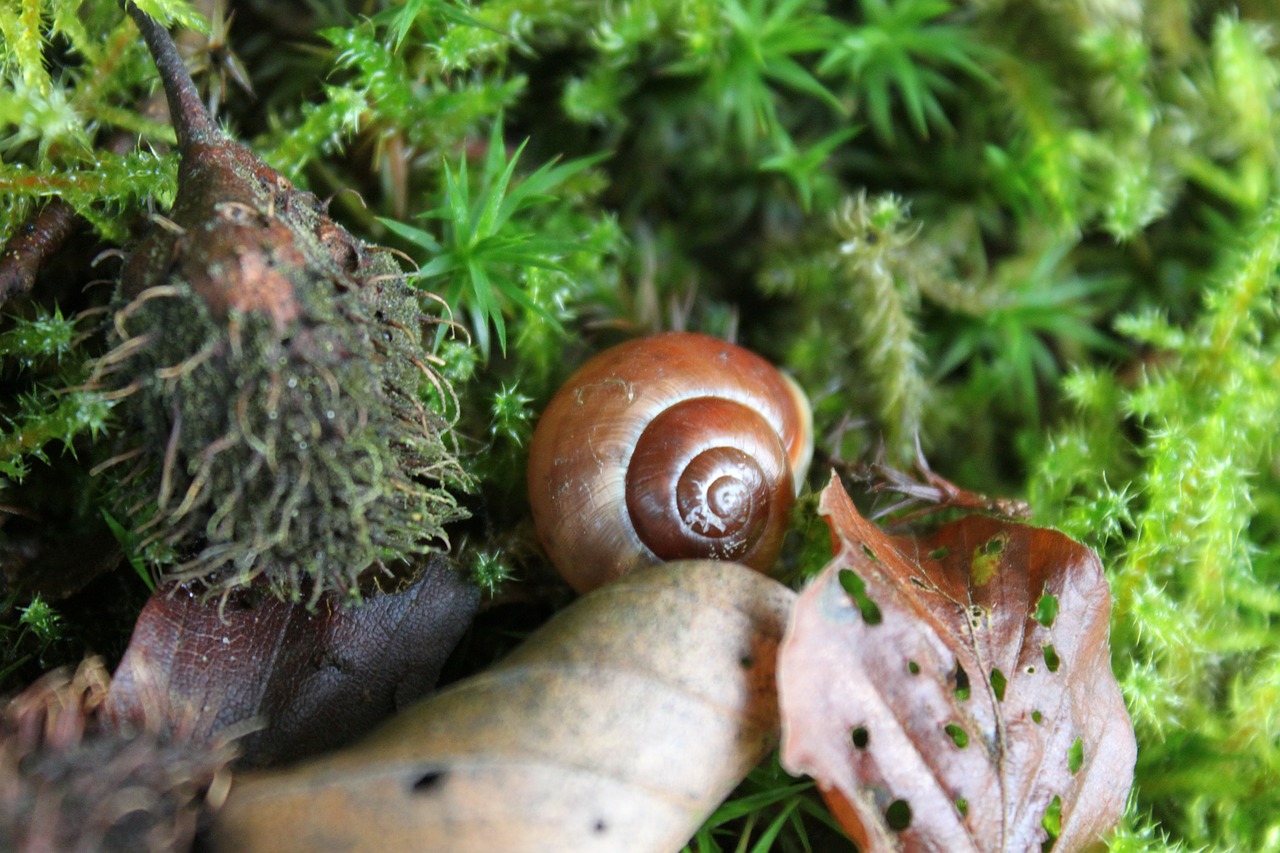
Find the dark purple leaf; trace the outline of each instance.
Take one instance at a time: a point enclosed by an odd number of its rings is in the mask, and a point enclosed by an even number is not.
[[[141,613],[128,648],[114,676],[106,711],[117,718],[181,729],[194,738],[210,740],[221,733],[258,727],[240,741],[243,765],[262,766],[288,761],[347,743],[399,708],[425,694],[436,684],[442,665],[469,624],[478,602],[479,592],[442,559],[432,559],[419,580],[401,592],[373,595],[357,606],[343,608],[330,596],[322,597],[312,613],[304,605],[281,602],[270,596],[205,601],[182,586],[161,588]]]

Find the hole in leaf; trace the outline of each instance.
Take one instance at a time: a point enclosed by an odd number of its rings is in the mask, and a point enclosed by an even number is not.
[[[839,580],[842,587],[858,607],[864,621],[870,625],[879,624],[882,620],[882,615],[877,605],[867,594],[865,581],[854,571],[847,569],[842,569],[839,573]]]
[[[1035,666],[1033,665],[1027,667],[1026,672],[1029,674],[1034,674],[1036,670]]]
[[[739,662],[742,669],[748,670],[754,665],[754,661],[751,655],[743,655]]]
[[[1032,719],[1034,723],[1039,724],[1043,721],[1043,716],[1041,711],[1037,710],[1033,710],[1032,715]]]
[[[911,583],[918,588],[923,589],[927,589],[927,584],[921,579],[912,575],[909,579],[910,583]]]
[[[897,832],[901,832],[910,826],[912,816],[909,804],[906,800],[898,799],[890,803],[885,813],[886,822],[889,828]]]
[[[1081,769],[1083,762],[1083,745],[1081,737],[1077,737],[1068,751],[1068,766],[1070,773],[1074,775]]]
[[[920,672],[920,668],[919,664],[915,661],[908,661],[908,670],[910,674],[914,675],[918,675]]]
[[[993,668],[991,672],[990,681],[993,691],[998,701],[1003,701],[1007,684],[1007,679],[999,668]]]
[[[950,550],[947,546],[942,546],[930,552],[929,557],[935,560],[942,560],[949,556]]]
[[[1043,648],[1044,658],[1046,665],[1050,672],[1057,672],[1061,663],[1053,644],[1046,644]]]
[[[955,745],[959,748],[963,749],[969,744],[969,737],[965,729],[958,724],[953,722],[946,725],[944,729]]]
[[[964,798],[956,798],[955,803],[956,807],[961,816],[967,816],[968,810],[968,801]]]
[[[1047,808],[1041,823],[1049,836],[1041,847],[1042,853],[1048,853],[1053,847],[1061,831],[1061,797],[1055,796]]]
[[[1040,598],[1038,602],[1033,616],[1043,627],[1048,628],[1052,627],[1058,612],[1058,601],[1057,597],[1048,593],[1044,593]]]
[[[977,586],[984,586],[993,578],[1000,566],[1000,556],[1004,549],[1007,542],[1007,534],[999,534],[976,548],[971,557],[970,575]]]
[[[962,666],[957,664],[956,670],[953,675],[954,683],[954,693],[957,699],[961,701],[968,699],[971,693],[970,682],[966,672]]]
[[[429,792],[438,787],[443,783],[447,774],[444,770],[430,770],[422,774],[418,779],[413,782],[411,789],[416,793],[424,793]]]
[[[864,554],[870,561],[875,562],[879,561],[877,556],[873,550],[869,546],[862,542],[861,547]]]
[[[857,726],[851,732],[851,741],[854,747],[860,750],[865,749],[869,743],[869,730],[864,726]]]

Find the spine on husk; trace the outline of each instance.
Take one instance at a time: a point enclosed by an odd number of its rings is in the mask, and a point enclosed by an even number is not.
[[[208,115],[168,33],[130,3],[126,5],[153,53],[168,97],[180,153],[178,192],[173,209],[157,221],[125,261],[112,326],[114,346],[96,365],[96,383],[120,401],[124,440],[119,457],[136,466],[126,510],[144,544],[159,542],[174,550],[173,579],[201,579],[217,593],[263,578],[282,597],[318,596],[329,589],[353,597],[404,558],[444,544],[446,524],[463,516],[450,490],[466,486],[466,476],[455,459],[448,424],[424,399],[452,394],[429,364],[422,296],[409,285],[390,252],[361,242],[328,216],[325,203],[293,185],[244,146],[224,135]]]

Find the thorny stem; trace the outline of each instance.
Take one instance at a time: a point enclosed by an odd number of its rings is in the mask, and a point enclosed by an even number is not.
[[[128,0],[122,0],[122,6],[138,27],[153,57],[165,90],[180,152],[185,153],[195,145],[216,142],[222,138],[222,134],[208,112],[174,42],[166,29]]]

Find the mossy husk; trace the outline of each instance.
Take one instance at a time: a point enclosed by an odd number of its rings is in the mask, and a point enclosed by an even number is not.
[[[162,75],[178,73],[177,89],[166,77],[182,154],[176,203],[132,252],[122,271],[112,329],[114,347],[97,363],[95,380],[121,400],[123,455],[137,455],[144,475],[124,506],[144,546],[159,542],[180,558],[165,574],[175,580],[203,579],[217,593],[248,584],[262,575],[279,597],[316,599],[329,589],[351,598],[389,570],[386,561],[426,552],[447,542],[444,525],[465,516],[446,486],[461,486],[466,479],[449,445],[449,424],[424,402],[427,383],[448,394],[447,385],[430,367],[422,303],[389,253],[361,242],[327,216],[325,203],[294,186],[245,147],[218,131],[194,102],[181,96],[186,71],[157,56]]]

